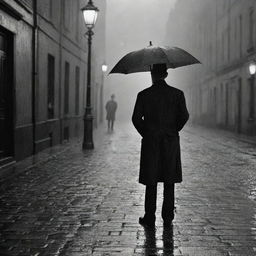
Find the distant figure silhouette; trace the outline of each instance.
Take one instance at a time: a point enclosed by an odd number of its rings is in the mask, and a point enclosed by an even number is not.
[[[111,98],[106,104],[105,108],[107,113],[106,118],[106,119],[108,122],[108,131],[113,131],[114,127],[115,115],[117,108],[117,102],[113,99],[115,99],[115,95],[113,94],[112,93]]]
[[[156,200],[157,194],[157,182],[164,182],[164,198],[162,208],[162,216],[165,227],[169,227],[174,217],[174,197],[175,183],[180,183],[182,180],[182,173],[180,153],[179,132],[188,120],[189,116],[186,106],[184,93],[180,90],[170,86],[164,80],[168,74],[165,64],[154,64],[151,72],[153,85],[138,93],[132,118],[133,124],[142,137],[140,168],[139,182],[146,185],[145,198],[145,214],[143,218],[139,218],[139,224],[153,227],[155,223]]]

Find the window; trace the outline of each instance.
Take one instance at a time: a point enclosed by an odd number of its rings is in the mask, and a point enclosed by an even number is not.
[[[64,114],[68,114],[69,112],[69,86],[70,66],[68,62],[65,62],[65,71],[64,75],[65,73],[64,86]]]
[[[218,96],[217,91],[217,89],[218,88],[214,87],[213,92],[213,108],[215,116],[216,118],[217,112],[217,94]]]
[[[0,50],[4,52],[5,51],[5,47],[6,43],[5,42],[5,38],[3,34],[0,34]]]
[[[64,128],[64,141],[68,141],[69,139],[69,128],[70,127],[66,126]]]
[[[250,98],[249,101],[249,117],[250,119],[254,119],[255,115],[255,105],[254,107],[255,103],[254,94],[255,94],[254,85],[254,77],[252,77],[254,76],[250,77],[248,81],[249,85]]]
[[[230,84],[226,83],[226,88],[225,95],[226,93],[225,98],[226,102],[224,103],[226,103],[225,108],[225,123],[227,127],[229,123],[229,85]]]
[[[249,12],[249,32],[248,39],[249,43],[248,47],[249,45],[248,49],[250,50],[253,46],[253,40],[254,24],[254,18],[253,20],[254,11],[252,7]]]
[[[242,42],[243,38],[243,24],[242,15],[240,15],[239,18],[239,45],[240,59],[242,56],[242,52],[243,46]]]
[[[233,52],[234,58],[238,58],[239,51],[238,48],[238,20],[239,19],[235,18],[233,23],[235,26],[233,31],[235,32],[233,33],[234,39],[234,43]]]
[[[220,106],[221,112],[221,123],[224,124],[225,122],[225,90],[224,85],[225,84],[221,83],[220,88],[220,97],[221,101],[220,104],[221,108]]]
[[[230,43],[231,33],[231,28],[230,24],[228,24],[227,33],[227,60],[230,61],[230,55],[231,47]]]
[[[76,67],[75,72],[75,86],[76,90],[75,93],[75,114],[78,115],[79,115],[79,99],[80,83],[80,69],[77,65]]]
[[[78,41],[79,42],[81,37],[80,32],[80,17],[81,17],[80,15],[76,15],[76,20],[75,31],[75,35],[76,41]],[[75,1],[76,5],[76,8],[74,10],[76,13],[80,13],[81,12],[80,7],[79,1]]]
[[[53,17],[53,0],[49,0],[49,17],[51,21]]]
[[[242,80],[240,77],[238,80],[238,89],[237,93],[238,99],[237,98],[238,102],[238,106],[237,121],[237,132],[240,133],[241,133],[242,123]]]
[[[222,51],[222,55],[221,53],[222,57],[223,62],[224,61],[225,53],[225,45],[224,32],[222,32],[222,39],[221,37],[222,43],[221,41],[222,45],[222,48],[221,46]]]
[[[72,1],[69,0],[64,0],[63,3],[63,20],[64,28],[67,30],[71,29],[70,28],[71,14],[71,10],[72,6],[70,2]]]
[[[55,81],[55,59],[53,55],[48,54],[48,91],[47,96],[48,94],[47,101],[48,115],[48,119],[50,119],[54,118],[54,97],[55,85],[54,87]]]

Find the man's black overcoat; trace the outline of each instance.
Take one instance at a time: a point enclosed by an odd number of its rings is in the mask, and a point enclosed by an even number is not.
[[[117,102],[113,100],[109,100],[106,104],[105,108],[107,112],[106,119],[106,120],[110,120],[115,121],[115,115],[117,108]]]
[[[170,86],[163,80],[159,80],[150,87],[138,93],[132,119],[134,125],[142,137],[140,168],[139,182],[145,185],[154,185],[158,182],[173,183],[177,183],[182,181],[182,172],[180,152],[179,133],[187,121],[189,116],[186,106],[184,94],[181,90]]]

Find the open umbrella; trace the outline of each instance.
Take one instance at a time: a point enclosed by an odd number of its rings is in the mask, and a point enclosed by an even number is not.
[[[111,73],[119,73],[126,74],[140,72],[145,72],[150,71],[153,64],[166,64],[167,68],[171,68],[173,69],[178,67],[185,66],[193,64],[200,63],[201,62],[184,50],[180,48],[176,47],[171,47],[167,46],[157,47],[153,46],[151,42],[149,46],[140,50],[134,51],[127,54],[118,62],[110,72]]]

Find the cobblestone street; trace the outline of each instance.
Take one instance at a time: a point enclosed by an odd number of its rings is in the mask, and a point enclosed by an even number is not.
[[[207,256],[211,255],[240,256],[256,255],[256,159],[255,146],[235,138],[224,132],[188,127],[181,134],[181,140],[183,167],[183,183],[176,186],[176,213],[172,230],[164,230],[160,214],[162,195],[162,185],[157,186],[159,191],[156,230],[146,230],[138,224],[138,217],[144,214],[144,186],[137,183],[140,152],[140,137],[131,125],[117,124],[114,134],[107,134],[104,129],[95,133],[96,149],[87,153],[81,150],[81,141],[74,141],[62,147],[62,151],[40,161],[1,185],[0,204],[0,255],[63,256],[85,256],[148,255]]]

